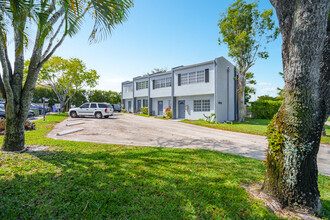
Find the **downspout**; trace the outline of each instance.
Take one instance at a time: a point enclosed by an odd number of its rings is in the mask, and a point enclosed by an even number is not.
[[[217,120],[219,120],[220,114],[218,116],[217,112],[218,113],[217,109],[218,111],[218,101],[217,103],[218,97],[218,91],[217,82],[218,78],[217,69],[218,68],[217,65],[216,58],[214,61],[214,67],[215,65],[214,72],[214,103],[216,118],[215,117],[216,122],[220,122]]]
[[[150,95],[150,89],[151,85],[150,76],[148,73],[148,115],[151,115],[152,111],[151,107],[152,105]]]
[[[121,100],[122,108],[126,109],[125,108],[125,102],[123,98],[123,82],[121,85]]]
[[[133,83],[132,89],[133,87],[133,95],[132,99],[133,109],[133,115],[135,112],[136,107],[135,92],[135,82],[133,77],[132,85]]]
[[[176,117],[176,100],[174,98],[174,89],[175,85],[174,80],[174,70],[172,67],[171,74],[171,101],[172,107],[171,105],[172,110],[171,108],[172,112],[172,119],[175,119]]]
[[[227,121],[229,121],[229,66],[227,66]]]

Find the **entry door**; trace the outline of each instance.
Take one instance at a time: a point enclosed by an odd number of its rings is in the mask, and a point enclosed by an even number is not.
[[[185,117],[185,101],[183,100],[179,100],[178,103],[178,112],[179,110],[178,117],[180,119],[184,119]]]
[[[158,115],[163,115],[163,101],[158,101]]]
[[[128,107],[127,111],[130,112],[131,110],[131,101],[128,101]]]
[[[140,110],[141,106],[141,100],[138,100],[138,103],[137,108],[138,106],[137,112],[138,112],[142,111]]]

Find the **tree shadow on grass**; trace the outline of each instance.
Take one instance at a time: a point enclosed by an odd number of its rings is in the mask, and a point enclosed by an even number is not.
[[[109,218],[124,219],[128,218],[139,219],[143,218],[152,219],[180,219],[187,218],[220,219],[224,218],[237,219],[241,218],[266,219],[278,218],[265,208],[260,202],[250,199],[248,195],[240,185],[259,181],[264,169],[263,165],[258,161],[237,156],[202,150],[192,150],[153,148],[126,148],[119,146],[114,149],[110,148],[86,151],[70,152],[60,150],[56,151],[45,151],[26,154],[22,157],[30,156],[30,161],[26,161],[26,170],[22,171],[24,165],[4,164],[2,168],[7,169],[0,178],[1,192],[0,218]],[[16,171],[10,175],[10,170]]]

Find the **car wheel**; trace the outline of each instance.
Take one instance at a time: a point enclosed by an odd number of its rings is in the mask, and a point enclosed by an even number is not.
[[[73,110],[70,114],[70,115],[72,118],[76,118],[77,117],[77,113],[74,111]]]
[[[4,116],[0,116],[0,120],[5,120],[5,117]]]
[[[96,114],[95,112],[95,116],[97,119],[101,119],[102,117],[102,113],[101,112],[97,112]]]

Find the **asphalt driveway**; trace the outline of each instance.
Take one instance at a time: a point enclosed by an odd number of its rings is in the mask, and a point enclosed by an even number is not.
[[[261,160],[265,160],[265,152],[267,145],[267,141],[264,136],[254,135],[208,128],[179,122],[174,120],[163,120],[150,117],[145,117],[128,114],[116,114],[108,119],[97,119],[91,118],[73,119],[69,118],[58,124],[54,128],[47,136],[56,139],[103,143],[142,146],[178,148],[194,148],[211,150],[240,155]],[[321,145],[318,157],[318,161],[319,171],[324,174],[330,176],[330,145]],[[84,128],[84,130],[62,136],[55,135],[61,131],[73,129],[74,128]],[[79,121],[85,123],[68,127],[66,124]]]

